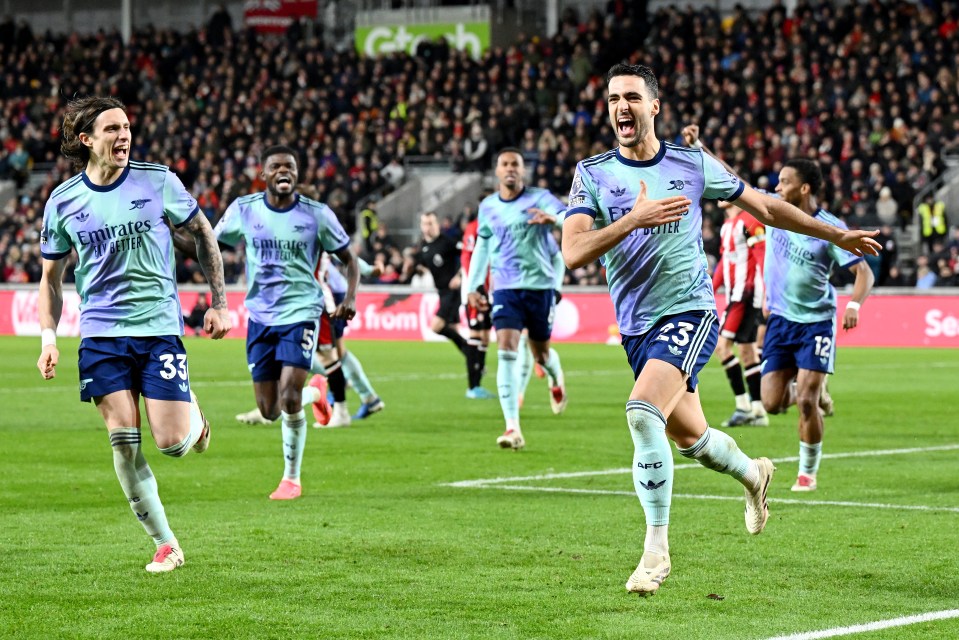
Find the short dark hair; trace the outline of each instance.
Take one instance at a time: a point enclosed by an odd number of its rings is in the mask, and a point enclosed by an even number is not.
[[[809,184],[813,195],[817,195],[823,184],[823,178],[820,166],[817,162],[806,158],[794,158],[786,161],[783,166],[791,168],[797,173],[801,184]]]
[[[266,163],[266,160],[273,155],[291,155],[294,159],[295,163],[299,166],[298,153],[293,149],[286,145],[272,145],[263,150],[260,156],[261,165]]]
[[[496,154],[497,162],[500,156],[506,153],[513,153],[519,155],[523,160],[523,155],[521,150],[516,147],[506,147],[499,150]]]
[[[116,108],[126,110],[125,105],[113,97],[88,96],[70,101],[67,105],[61,128],[62,139],[61,144],[61,153],[72,161],[73,165],[78,169],[83,169],[89,161],[90,151],[79,139],[79,133],[92,133],[95,120],[104,111]]]
[[[607,88],[612,78],[626,75],[639,77],[644,80],[651,99],[659,99],[659,86],[657,76],[650,67],[639,64],[629,64],[624,62],[613,65],[608,72],[606,76],[606,82]]]

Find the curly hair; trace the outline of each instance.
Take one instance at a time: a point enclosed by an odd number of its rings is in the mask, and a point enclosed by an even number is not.
[[[795,158],[786,161],[783,165],[784,168],[788,167],[793,169],[797,174],[801,184],[809,184],[811,193],[815,197],[823,185],[823,178],[820,166],[817,162],[806,158]]]
[[[274,155],[289,155],[293,157],[295,162],[299,167],[299,160],[297,152],[289,146],[285,145],[272,145],[265,149],[261,154],[260,158],[261,164],[265,164],[268,158]]]
[[[125,105],[113,97],[87,96],[73,100],[68,103],[63,119],[61,130],[62,135],[61,152],[65,157],[69,158],[77,169],[83,169],[89,161],[90,155],[89,149],[79,139],[79,133],[92,133],[95,120],[104,111],[116,108],[125,110]]]

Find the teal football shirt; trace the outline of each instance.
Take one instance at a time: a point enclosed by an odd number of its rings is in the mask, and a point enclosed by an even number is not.
[[[84,172],[70,179],[53,191],[46,204],[41,242],[41,255],[50,260],[64,259],[74,248],[79,258],[74,272],[80,301],[80,336],[85,337],[135,337],[183,334],[183,319],[176,286],[173,246],[168,222],[180,227],[200,211],[197,204],[174,173],[166,166],[132,160],[112,185],[100,186],[93,184]]]
[[[324,309],[321,288],[316,277],[316,271],[322,251],[334,253],[349,246],[349,238],[329,207],[299,194],[292,205],[283,209],[272,208],[267,201],[265,192],[240,197],[230,205],[214,231],[220,242],[234,246],[244,239],[246,246],[247,310],[254,321],[267,326],[275,326],[317,320]]]

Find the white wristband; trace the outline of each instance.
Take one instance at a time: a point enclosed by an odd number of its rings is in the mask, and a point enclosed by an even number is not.
[[[692,145],[693,147],[701,149],[704,146],[701,140],[697,139]]]
[[[861,308],[861,304],[855,301],[851,300],[847,302],[846,309],[850,309],[857,310],[857,311]]]
[[[54,329],[43,329],[41,332],[41,342],[42,348],[49,345],[56,346],[56,333]]]

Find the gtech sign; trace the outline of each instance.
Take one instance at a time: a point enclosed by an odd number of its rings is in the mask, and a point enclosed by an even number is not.
[[[490,38],[490,27],[488,22],[454,22],[450,23],[425,23],[394,25],[390,26],[384,25],[357,27],[355,33],[356,48],[361,53],[369,57],[403,51],[411,54],[415,53],[417,45],[423,41],[434,41],[439,37],[444,37],[452,48],[465,51],[474,58],[478,59],[489,46]]]

